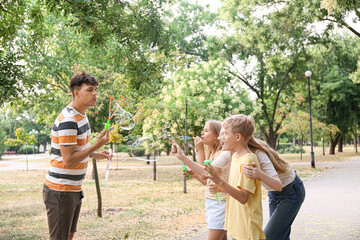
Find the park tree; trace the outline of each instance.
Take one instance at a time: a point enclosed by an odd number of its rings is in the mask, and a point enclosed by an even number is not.
[[[309,114],[305,112],[301,111],[296,111],[298,112],[291,112],[287,118],[283,121],[282,127],[279,131],[279,133],[287,133],[295,137],[299,140],[300,144],[300,160],[302,160],[302,156],[303,146],[304,141],[307,140],[310,135],[310,131]]]
[[[21,76],[30,81],[31,90],[26,84],[21,84],[17,92],[27,92],[29,93],[18,97],[16,103],[20,110],[30,108],[37,109],[39,117],[50,125],[65,103],[71,100],[68,87],[68,83],[72,75],[75,64],[81,65],[81,70],[95,70],[94,72],[105,71],[108,76],[121,72],[127,80],[126,84],[123,88],[130,89],[133,96],[147,98],[153,91],[153,86],[158,87],[162,79],[159,63],[153,63],[150,55],[159,51],[166,51],[168,38],[163,36],[166,32],[163,28],[162,16],[169,5],[166,1],[134,1],[124,2],[92,1],[35,1],[31,0],[13,1],[9,0],[1,3],[3,22],[11,22],[10,27],[2,24],[1,51],[1,59],[9,59],[10,59],[7,69],[0,71],[12,81],[1,82],[3,89],[16,89],[15,81]],[[23,61],[26,66],[21,69],[23,74],[16,65],[17,61]],[[7,73],[16,71],[11,70],[10,66],[17,70],[14,77]],[[10,52],[17,58],[8,58]],[[15,90],[12,95],[17,96]],[[8,90],[6,95],[11,96]],[[5,95],[5,90],[0,93]],[[100,126],[95,126],[96,130]]]
[[[192,136],[199,135],[202,130],[205,123],[208,119],[222,120],[230,114],[236,114],[240,113],[249,114],[252,110],[252,103],[247,93],[241,87],[235,87],[230,84],[232,76],[228,74],[224,63],[220,60],[214,60],[207,62],[203,62],[200,64],[192,64],[186,68],[180,68],[170,76],[165,79],[166,85],[162,90],[157,99],[152,99],[148,106],[146,105],[138,111],[146,111],[145,115],[146,117],[143,124],[143,134],[153,136],[161,135],[166,123],[170,125],[167,130],[171,136],[181,135],[182,136]],[[189,130],[185,133],[185,121]]]
[[[194,60],[201,61],[208,61],[210,53],[209,48],[207,43],[208,39],[212,34],[209,33],[209,29],[215,29],[218,19],[216,13],[211,12],[208,6],[202,6],[182,0],[177,2],[167,14],[168,21],[167,26],[170,38],[169,42],[170,46],[171,52],[168,52],[168,56],[172,56],[176,54],[176,52],[188,56],[195,57]]]
[[[311,25],[315,18],[316,9],[309,11],[305,9],[313,3],[309,1],[288,1],[284,2],[264,1],[240,1],[228,0],[223,2],[221,10],[221,18],[229,24],[223,30],[227,33],[219,37],[213,37],[209,42],[210,48],[214,56],[223,58],[228,64],[229,73],[236,78],[235,85],[246,86],[256,97],[257,108],[255,108],[254,116],[258,126],[265,140],[271,147],[275,148],[282,122],[291,110],[293,102],[289,102],[287,97],[294,94],[294,83],[303,80],[304,64],[309,58],[307,51],[307,47],[320,39]]]
[[[358,57],[360,51],[358,38],[341,36],[333,36],[333,40],[324,45],[320,44],[314,46],[311,50],[312,59],[309,63],[308,68],[313,70],[312,83],[312,91],[314,111],[314,116],[324,123],[334,125],[340,130],[330,137],[330,154],[335,154],[335,148],[338,143],[341,145],[340,152],[342,148],[342,138],[358,124],[359,100],[360,94],[359,89],[359,85],[350,79],[350,75],[356,70]]]
[[[360,37],[360,32],[355,29],[350,25],[357,22],[360,20],[360,6],[358,0],[321,0],[321,8],[326,10],[320,20],[336,24],[347,29],[358,37]],[[351,12],[356,16],[352,18],[353,23],[350,23],[347,17]]]
[[[27,133],[24,128],[17,128],[15,132],[16,139],[10,138],[9,138],[5,141],[5,145],[12,146],[21,146],[25,145],[26,160],[27,166],[27,171],[28,169],[28,165],[27,150],[27,146],[29,145],[33,145],[37,144],[37,142],[36,137],[32,134]]]

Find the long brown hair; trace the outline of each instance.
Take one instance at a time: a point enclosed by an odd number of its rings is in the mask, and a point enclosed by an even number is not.
[[[217,152],[221,150],[221,147],[220,142],[218,139],[222,125],[222,122],[215,120],[210,120],[205,124],[209,124],[210,130],[215,136],[216,134],[216,140],[213,146],[214,146],[213,149],[210,149],[210,147],[207,147],[205,153],[205,158],[212,161],[214,156]]]
[[[253,137],[251,137],[248,142],[248,146],[251,151],[255,153],[257,149],[258,150],[263,151],[269,158],[273,165],[275,169],[278,173],[284,173],[290,170],[291,169],[289,163],[280,157],[278,153],[274,150],[265,142],[259,139],[257,139]]]

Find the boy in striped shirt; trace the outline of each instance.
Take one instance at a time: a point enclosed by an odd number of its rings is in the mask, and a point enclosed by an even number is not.
[[[96,78],[84,72],[73,77],[70,82],[70,86],[73,96],[73,101],[67,106],[62,111],[54,122],[51,132],[51,157],[50,168],[46,176],[43,191],[43,199],[46,206],[50,239],[72,239],[75,233],[83,196],[82,188],[82,183],[85,177],[89,157],[97,159],[109,159],[109,151],[95,152],[97,150],[109,141],[109,132],[105,130],[102,131],[94,145],[90,145],[91,133],[90,127],[86,113],[87,108],[95,105],[97,97],[97,90],[98,82]]]

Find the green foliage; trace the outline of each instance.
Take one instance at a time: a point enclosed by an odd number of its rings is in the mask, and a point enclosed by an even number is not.
[[[289,1],[281,2],[261,0],[259,1],[225,0],[221,9],[221,17],[230,25],[225,28],[225,34],[219,37],[214,37],[210,43],[215,57],[221,57],[228,62],[230,67],[229,72],[237,79],[232,83],[236,86],[245,84],[254,94],[257,102],[253,115],[263,136],[270,146],[275,147],[276,141],[281,124],[291,110],[294,103],[287,98],[294,95],[294,87],[303,75],[304,64],[307,60],[307,48],[318,36],[311,29],[310,25],[314,19],[314,11],[304,11],[304,7],[311,4],[303,1]]]
[[[326,10],[323,14],[323,15],[320,19],[323,21],[327,21],[330,25],[333,23],[337,23],[339,26],[344,27],[348,29],[354,34],[358,37],[360,37],[360,32],[350,26],[353,24],[348,22],[349,20],[347,19],[350,13],[355,13],[355,17],[352,18],[352,22],[355,23],[359,21],[360,19],[360,9],[359,2],[356,0],[322,0],[321,3],[321,8]]]
[[[127,152],[128,153],[130,148],[132,148],[130,146],[126,145],[124,145],[120,144],[119,146],[118,144],[116,151],[119,152]]]
[[[146,147],[137,146],[139,147],[137,147],[132,150],[130,149],[132,148],[128,148],[127,150],[127,154],[128,153],[130,157],[138,156],[140,157],[145,156],[146,149],[144,148]]]
[[[288,153],[300,153],[300,152],[304,153],[306,152],[305,150],[300,148],[299,146],[295,146],[291,143],[286,143],[288,144],[279,144],[277,152],[281,154]]]
[[[350,74],[356,70],[357,66],[358,57],[360,53],[358,38],[350,37],[337,37],[331,42],[325,45],[317,45],[312,48],[312,53],[313,59],[309,67],[316,73],[312,78],[312,83],[315,87],[312,88],[313,98],[313,105],[317,110],[313,113],[319,120],[328,124],[336,125],[341,132],[341,134],[345,134],[350,131],[355,122],[358,122],[360,109],[359,100],[360,102],[360,89],[359,85],[354,83],[350,78]]]
[[[34,135],[33,134],[29,134],[22,128],[17,128],[15,132],[16,139],[13,139],[9,138],[5,141],[5,145],[13,146],[28,145],[33,145],[37,144],[37,141]]]
[[[1,102],[5,102],[10,101],[19,96],[21,96],[21,86],[17,83],[22,80],[18,79],[23,79],[22,66],[16,62],[20,59],[16,54],[12,53],[5,53],[0,47],[0,80],[1,78],[0,85],[0,98]]]
[[[40,152],[38,151],[38,147],[36,146],[26,145],[28,146],[24,145],[22,146],[21,146],[17,153],[20,154],[33,154],[35,149],[35,153],[36,153]]]
[[[162,133],[165,123],[169,122],[170,128],[166,130],[173,136],[177,135],[184,136],[186,135],[191,136],[200,135],[206,121],[212,119],[223,120],[229,113],[233,114],[242,113],[249,114],[252,109],[252,103],[249,99],[247,94],[243,89],[239,88],[234,89],[231,84],[232,77],[227,72],[224,65],[220,60],[213,61],[205,62],[198,64],[192,64],[190,67],[182,68],[181,67],[168,78],[165,79],[166,86],[161,91],[157,99],[150,99],[140,110],[140,114],[146,115],[143,124],[143,134],[149,136],[157,136]],[[167,148],[166,143],[169,141],[165,141],[159,148]],[[185,133],[185,120],[187,123],[188,133]],[[186,103],[188,107],[186,120]]]

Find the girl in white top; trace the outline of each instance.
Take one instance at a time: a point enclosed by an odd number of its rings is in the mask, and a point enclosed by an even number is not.
[[[199,164],[191,160],[184,155],[180,147],[173,141],[172,153],[186,165],[192,169],[188,169],[190,176],[195,178],[205,185],[206,213],[206,217],[209,229],[208,234],[208,240],[226,240],[227,238],[226,231],[224,230],[226,203],[226,193],[219,193],[221,203],[219,204],[217,200],[217,195],[210,193],[209,186],[211,184],[211,180],[202,179],[201,175],[207,174],[204,168],[204,159],[211,160],[213,167],[222,178],[227,180],[229,175],[231,153],[227,151],[221,151],[220,141],[218,139],[221,128],[221,121],[209,120],[205,125],[200,137],[195,138],[194,142],[199,155]],[[208,146],[204,152],[204,145]]]
[[[244,166],[243,171],[246,176],[253,178],[259,178],[262,182],[263,186],[269,191],[269,208],[270,218],[264,230],[267,240],[286,240],[290,239],[291,225],[300,209],[305,197],[305,189],[301,180],[293,169],[291,169],[289,163],[281,158],[276,152],[263,141],[253,138],[251,138],[248,143],[249,149],[257,155],[261,169],[259,169],[254,165]],[[274,179],[280,179],[281,185],[278,185]]]

